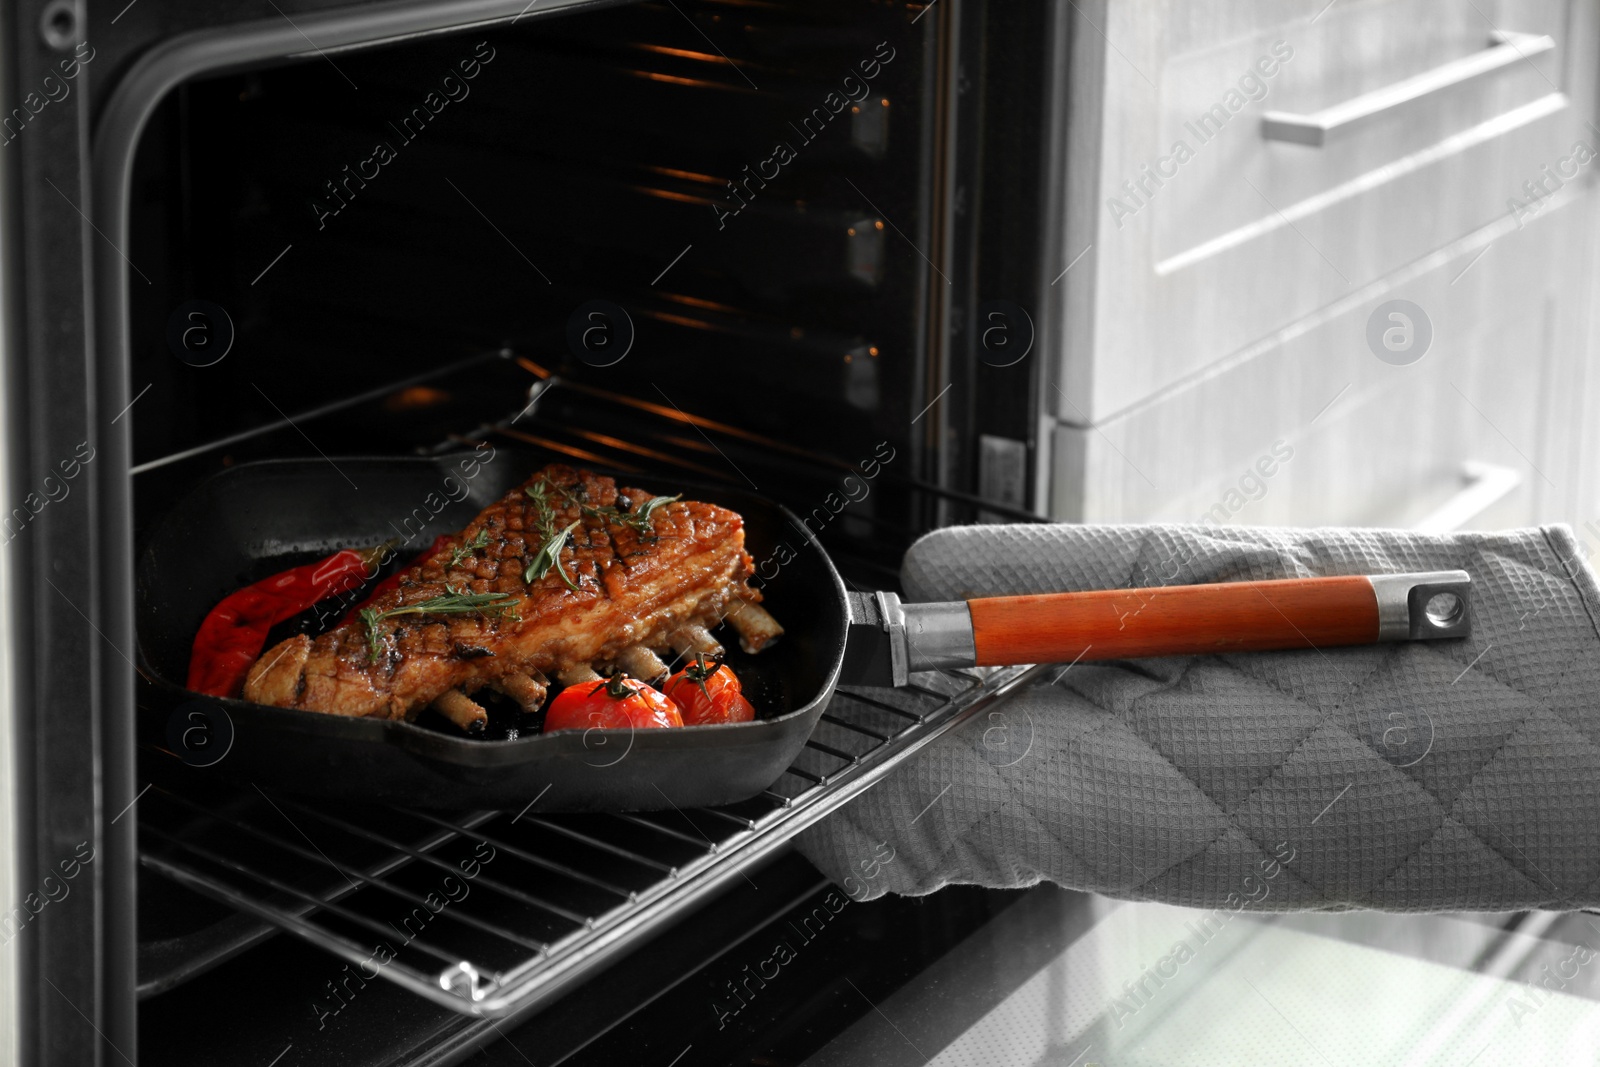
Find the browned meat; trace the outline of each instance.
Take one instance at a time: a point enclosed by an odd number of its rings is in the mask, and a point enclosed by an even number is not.
[[[247,674],[243,697],[254,702],[352,716],[408,718],[432,704],[466,729],[480,723],[482,711],[468,697],[490,685],[527,703],[542,686],[541,678],[642,660],[638,650],[667,650],[698,638],[725,617],[762,597],[746,583],[753,571],[739,514],[704,502],[655,500],[644,490],[618,489],[611,479],[553,464],[479,514],[453,542],[404,575],[397,589],[375,600],[361,615],[314,639],[300,634],[266,651]]]

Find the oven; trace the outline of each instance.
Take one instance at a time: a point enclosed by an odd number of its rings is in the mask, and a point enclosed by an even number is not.
[[[723,808],[587,815],[328,804],[218,775],[175,738],[191,725],[157,710],[139,661],[133,572],[152,526],[207,477],[257,459],[478,455],[529,467],[556,460],[753,489],[808,518],[851,586],[893,590],[905,547],[937,526],[1073,515],[1060,490],[1084,476],[1059,384],[1082,248],[1069,205],[1069,75],[1098,28],[1072,5],[951,0],[476,0],[346,3],[29,0],[6,13],[3,147],[5,500],[17,502],[0,562],[1,708],[0,903],[21,902],[0,919],[0,1063],[66,1063],[1082,1063],[1203,1047],[1207,976],[1290,967],[1353,975],[1399,953],[1393,983],[1460,975],[1481,1007],[1582,943],[1576,918],[1329,916],[1241,921],[1159,1010],[1131,1017],[1115,1005],[1145,955],[1181,935],[1183,912],[1043,888],[1005,892],[957,886],[925,898],[855,901],[791,849],[795,836],[1030,680],[1026,668],[928,674],[907,690],[842,689],[796,762],[763,794]],[[416,908],[447,876],[471,869],[470,892],[437,915]],[[878,470],[867,496],[833,504],[866,463]],[[1451,1007],[1415,999],[1426,1039]],[[797,948],[775,978],[766,970],[776,941]]]
[[[711,982],[767,924],[844,900],[788,848],[794,835],[881,777],[900,758],[1002,698],[1020,673],[940,675],[905,693],[842,692],[795,764],[763,795],[725,809],[603,816],[314,808],[292,794],[219,779],[180,759],[138,663],[131,570],[152,525],[207,476],[256,459],[471,454],[501,463],[569,462],[755,488],[805,516],[853,584],[894,589],[900,553],[921,532],[949,522],[1036,518],[1049,454],[1039,443],[1037,362],[1023,358],[1046,330],[1043,232],[998,219],[1001,200],[1047,195],[1053,147],[1033,130],[1061,42],[1051,14],[868,2],[245,4],[199,9],[147,0],[113,11],[60,2],[15,12],[8,26],[24,125],[7,129],[12,484],[49,473],[64,492],[13,534],[11,706],[72,710],[8,717],[14,781],[6,900],[46,877],[69,892],[11,930],[10,1037],[19,1062],[452,1061],[542,1018],[538,1058],[593,1056],[668,990]],[[730,1019],[702,1009],[662,1042],[771,1041],[774,1051],[820,1040],[789,992]],[[929,907],[859,907],[868,937],[913,930],[927,960],[998,905],[975,892]],[[498,858],[430,931],[408,928],[409,907],[477,848]],[[871,464],[870,495],[838,505],[840,485]],[[383,935],[401,947],[376,981],[368,943]],[[217,1010],[276,988],[279,1006]],[[626,996],[581,991],[643,978]],[[760,1017],[790,1020],[782,1040]]]

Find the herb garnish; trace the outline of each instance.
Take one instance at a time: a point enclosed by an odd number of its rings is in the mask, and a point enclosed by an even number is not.
[[[380,612],[370,608],[363,608],[359,614],[365,627],[369,645],[370,661],[376,663],[382,656],[382,640],[378,625],[383,619],[408,614],[499,614],[510,610],[514,605],[503,602],[514,599],[511,593],[470,593],[447,586],[447,593],[425,600]]]
[[[487,527],[480,527],[479,531],[471,540],[455,546],[450,559],[446,566],[452,568],[456,567],[465,559],[475,554],[477,550],[486,547],[489,542],[489,536]]]
[[[554,487],[570,500],[574,499],[569,490],[553,486],[543,476],[524,489],[535,507],[534,531],[541,546],[527,564],[524,573],[524,581],[528,584],[545,577],[553,567],[570,590],[579,591],[579,587],[561,564],[560,554],[572,531],[581,524],[581,519],[575,520],[559,532],[555,529],[556,514],[545,494]]]
[[[538,515],[537,521],[541,523],[554,523],[555,513],[548,503],[547,494],[552,491],[556,492],[567,505],[585,510],[583,498],[571,488],[552,484],[546,476],[542,476],[524,490],[534,502]]]
[[[641,535],[654,534],[651,525],[654,512],[660,508],[681,498],[681,493],[669,497],[663,496],[653,497],[635,509],[619,513],[617,517],[618,522],[629,527]]]
[[[560,530],[556,530],[556,512],[546,495],[553,489],[567,505],[578,507],[581,516],[594,517],[629,528],[642,537],[653,537],[652,521],[655,512],[662,507],[681,498],[682,494],[654,497],[634,508],[626,497],[618,496],[619,505],[630,506],[594,507],[583,503],[583,498],[568,487],[556,486],[542,476],[525,489],[535,508],[534,530],[541,547],[525,568],[524,579],[528,583],[544,578],[553,567],[570,590],[578,591],[579,587],[561,564],[560,555],[574,529],[581,524],[581,518]]]
[[[619,506],[602,508],[584,507],[584,513],[629,528],[642,537],[655,537],[652,527],[653,515],[658,509],[681,498],[681,493],[670,497],[660,496],[652,498],[635,508],[622,506],[629,498],[619,496]]]
[[[544,578],[553,567],[570,590],[578,591],[579,587],[565,570],[560,561],[560,554],[572,531],[581,524],[581,520],[575,520],[562,530],[551,533],[543,538],[543,543],[539,551],[529,562],[524,573],[524,579],[527,585]]]

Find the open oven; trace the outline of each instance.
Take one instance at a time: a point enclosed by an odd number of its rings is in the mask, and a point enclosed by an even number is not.
[[[11,14],[17,97],[34,74],[69,94],[8,136],[13,347],[7,411],[18,429],[11,484],[22,486],[65,445],[77,481],[12,543],[13,706],[71,709],[10,720],[16,776],[12,888],[31,884],[75,857],[70,901],[29,916],[11,959],[18,1062],[449,1062],[492,1044],[603,1062],[696,1043],[710,1057],[792,1056],[824,1042],[803,984],[738,1011],[740,947],[788,915],[819,938],[845,898],[787,848],[793,836],[887,772],[896,760],[1002,698],[1021,673],[928,675],[912,690],[840,692],[795,764],[764,794],[728,808],[601,816],[321,806],[174,758],[173,723],[141,669],[133,586],[135,560],[156,522],[212,474],[261,459],[456,455],[531,469],[553,460],[757,489],[804,517],[853,585],[894,589],[900,554],[919,533],[948,522],[1030,520],[1043,505],[1037,362],[1020,358],[1048,332],[1045,231],[996,210],[1002,197],[1045,196],[1058,141],[1037,135],[1062,39],[1043,4],[1016,11],[878,2],[464,2],[185,6],[146,0],[114,12],[55,2]],[[932,958],[1010,898],[978,892],[849,912],[804,965],[825,974],[873,939],[905,940],[916,949],[847,968],[868,992]],[[410,911],[436,879],[475,858],[503,857],[428,931]],[[675,988],[708,1003],[658,1039],[632,1032],[629,1020]],[[401,539],[436,532],[430,503],[401,518]],[[81,335],[39,309],[82,309]],[[393,963],[373,968],[371,941],[398,943]],[[64,230],[86,223],[95,243],[62,242]],[[505,1043],[530,1018],[542,1029]]]
[[[264,459],[321,464],[341,479],[368,461],[474,462],[530,470],[557,459],[646,478],[754,490],[791,508],[856,588],[896,589],[901,555],[922,532],[961,522],[1184,518],[1252,470],[1262,398],[1299,373],[1290,344],[1331,375],[1349,347],[1335,329],[1360,301],[1307,290],[1205,334],[1206,299],[1181,305],[1188,318],[1143,313],[1176,291],[1227,295],[1259,240],[1290,240],[1274,221],[1194,246],[1240,258],[1171,255],[1140,276],[1132,240],[1096,253],[1098,174],[1146,150],[1117,120],[1157,125],[1142,103],[1160,49],[1119,50],[1137,30],[1171,30],[1179,93],[1199,67],[1255,52],[1244,11],[1160,21],[1121,4],[953,0],[229,0],[24,0],[0,14],[0,222],[6,514],[0,564],[0,1064],[116,1064],[1084,1063],[1320,1059],[1263,1006],[1218,1000],[1224,971],[1256,982],[1339,981],[1340,1000],[1306,1005],[1349,1033],[1404,1029],[1416,1063],[1445,1062],[1464,1018],[1571,1020],[1570,1034],[1592,1034],[1596,1016],[1534,987],[1576,961],[1588,916],[1248,916],[1215,937],[1206,962],[1130,1001],[1193,913],[1041,887],[859,902],[792,850],[794,837],[1032,679],[1028,668],[921,673],[907,689],[843,688],[794,762],[761,794],[725,807],[589,813],[329,803],[227,774],[227,725],[162,703],[143,652],[135,572],[154,529],[210,477]],[[1268,504],[1273,521],[1402,521],[1354,508],[1332,447],[1305,450]],[[1332,387],[1305,402],[1316,433],[1375,439],[1396,423],[1366,363],[1346,411]],[[1394,278],[1465,276],[1480,239],[1567,244],[1497,218],[1444,252],[1368,264]],[[1511,294],[1485,345],[1558,304],[1504,251],[1477,268]],[[1403,0],[1334,8],[1318,0],[1293,18],[1321,30],[1396,15]],[[1383,478],[1410,478],[1402,452],[1442,486],[1460,457],[1376,449]],[[443,531],[443,505],[424,499],[394,523],[403,541]],[[1517,518],[1532,496],[1505,480],[1469,511]],[[1555,31],[1568,5],[1578,41],[1590,7],[1550,3],[1517,27]],[[1413,74],[1459,43],[1442,39],[1382,59]],[[1185,485],[1158,489],[1142,472],[1166,448]],[[1137,339],[1169,327],[1205,342],[1170,353]],[[1076,89],[1104,82],[1119,113],[1100,117]],[[461,872],[467,883],[438,911],[423,903]],[[1139,284],[1094,292],[1095,271]],[[1410,172],[1380,167],[1362,195]],[[1451,135],[1429,161],[1479,144]],[[1438,416],[1441,442],[1471,421]],[[1577,211],[1576,181],[1549,213]],[[1176,193],[1141,216],[1163,225]],[[1428,504],[1408,483],[1384,496]],[[1201,169],[1182,194],[1204,204]]]

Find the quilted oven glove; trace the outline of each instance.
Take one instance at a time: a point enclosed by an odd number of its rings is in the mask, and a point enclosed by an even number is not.
[[[1433,536],[1387,530],[1134,526],[1002,525],[943,529],[916,542],[903,561],[903,581],[909,600],[951,600],[982,596],[1318,576],[1460,569],[1471,575],[1471,637],[1446,641],[1080,664],[1055,671],[922,751],[880,784],[797,839],[802,853],[861,900],[887,892],[923,894],[955,882],[1019,888],[1045,880],[1112,896],[1200,907],[1249,905],[1264,909],[1503,910],[1584,908],[1600,903],[1600,588],[1568,527]]]

